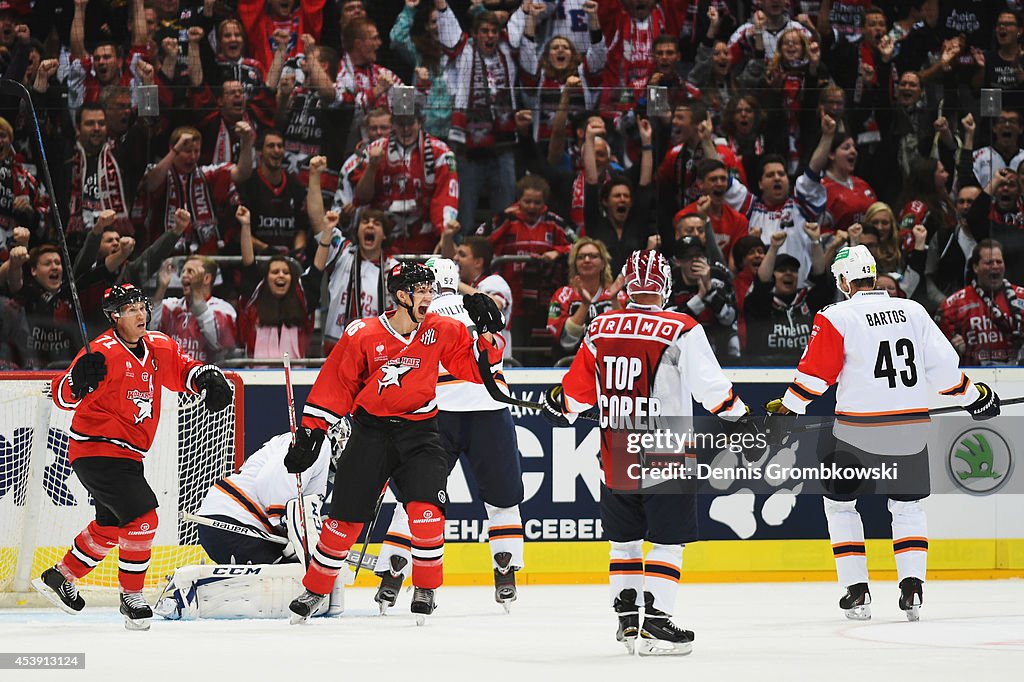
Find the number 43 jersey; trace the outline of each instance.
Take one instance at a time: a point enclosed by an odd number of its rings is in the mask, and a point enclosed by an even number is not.
[[[921,305],[911,300],[890,297],[886,291],[860,291],[847,300],[827,307],[816,315],[809,343],[798,365],[796,375],[783,398],[783,404],[795,413],[804,414],[809,403],[823,393],[834,383],[838,383],[836,399],[836,437],[875,452],[875,444],[899,441],[901,453],[893,451],[886,454],[911,454],[923,448],[927,436],[928,410],[935,393],[953,398],[957,404],[966,405],[978,399],[978,390],[959,368],[958,354]],[[872,426],[898,427],[881,429],[863,429]]]

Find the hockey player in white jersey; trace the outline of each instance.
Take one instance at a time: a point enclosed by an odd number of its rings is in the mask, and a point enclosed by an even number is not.
[[[713,414],[731,421],[744,419],[748,411],[720,367],[701,325],[688,315],[661,309],[671,292],[671,270],[665,258],[654,250],[632,252],[625,266],[625,288],[631,300],[625,309],[601,313],[590,324],[575,358],[562,383],[547,392],[542,415],[554,426],[565,426],[595,404],[601,408],[601,484],[600,507],[604,536],[610,540],[610,576],[611,602],[620,622],[616,636],[632,654],[638,648],[641,655],[681,655],[691,653],[694,634],[672,623],[685,543],[697,540],[695,495],[684,492],[665,494],[641,491],[628,480],[633,460],[624,457],[619,439],[624,431],[613,424],[650,415],[691,418],[695,399]],[[644,557],[644,540],[653,545]],[[640,607],[645,611],[642,626],[639,617]]]
[[[838,287],[849,300],[826,307],[816,315],[811,338],[797,369],[796,376],[783,397],[768,404],[765,431],[777,443],[791,423],[777,415],[805,413],[808,404],[836,383],[835,452],[820,452],[820,456],[835,458],[840,464],[898,462],[901,484],[886,484],[900,592],[899,606],[911,621],[917,620],[922,602],[928,549],[926,516],[919,501],[928,495],[927,439],[930,401],[935,393],[955,399],[976,420],[990,419],[1000,413],[999,397],[985,383],[974,383],[958,368],[959,356],[922,306],[914,301],[890,297],[886,291],[875,289],[876,263],[865,245],[841,248],[831,268]],[[840,585],[848,590],[839,603],[849,619],[870,619],[870,597],[862,520],[857,510],[857,498],[883,485],[861,479],[850,487],[832,486],[823,502]],[[905,481],[907,474],[920,480]]]
[[[209,566],[187,567],[177,569],[155,611],[168,619],[196,617],[279,617],[285,615],[285,607],[300,583],[304,570],[304,538],[316,538],[319,532],[322,503],[326,495],[332,464],[344,449],[350,430],[348,421],[342,419],[331,429],[313,466],[301,474],[306,529],[301,527],[295,475],[287,472],[284,462],[292,437],[290,432],[275,436],[247,458],[240,471],[219,481],[209,490],[196,515],[220,523],[220,527],[198,523],[199,543],[217,565],[258,566],[293,564],[294,568],[225,571]],[[343,581],[338,580],[336,592],[331,594],[330,613],[343,610]],[[243,533],[244,527],[282,539],[278,542]]]
[[[492,399],[482,385],[457,380],[440,365],[437,387],[438,424],[444,446],[449,455],[449,470],[460,459],[472,469],[488,516],[488,532],[495,586],[495,599],[508,611],[512,601],[516,600],[515,572],[523,567],[523,528],[518,506],[524,497],[521,466],[514,423],[507,406]],[[411,570],[411,537],[406,510],[400,503],[395,510],[377,561],[381,583],[375,597],[382,613],[395,604],[403,582]],[[475,328],[463,305],[463,296],[457,293],[460,280],[459,268],[451,259],[433,258],[425,264],[434,272],[436,293],[428,311],[462,321],[475,334]],[[507,389],[500,364],[492,367],[498,384]]]

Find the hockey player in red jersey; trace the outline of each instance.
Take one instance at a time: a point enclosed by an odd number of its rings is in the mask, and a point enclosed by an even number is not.
[[[152,310],[146,294],[129,283],[106,290],[102,307],[113,329],[92,341],[92,352],[80,351],[70,369],[52,380],[52,398],[59,408],[74,411],[67,454],[76,475],[95,501],[96,518],[75,539],[71,548],[55,566],[45,570],[32,586],[68,613],[80,612],[85,604],[75,584],[96,567],[113,548],[119,547],[120,610],[128,630],[147,630],[153,613],[142,594],[158,521],[156,496],[144,476],[142,459],[153,443],[159,422],[162,389],[199,393],[205,389],[205,406],[212,412],[223,410],[232,400],[231,388],[218,367],[203,364],[182,353],[177,343],[162,333],[145,330]]]
[[[307,590],[290,604],[293,624],[306,621],[326,599],[352,545],[357,541],[364,524],[373,520],[377,498],[389,478],[402,490],[412,536],[412,581],[415,589],[410,608],[420,625],[434,609],[434,591],[443,582],[444,510],[447,500],[448,457],[439,439],[436,398],[439,362],[457,379],[482,383],[474,352],[485,353],[491,365],[501,363],[502,348],[493,335],[505,326],[494,302],[484,293],[464,297],[464,307],[481,336],[474,342],[466,325],[454,319],[427,312],[433,297],[434,272],[419,264],[401,263],[391,268],[386,285],[398,308],[392,312],[351,322],[325,362],[304,406],[302,425],[284,462],[290,473],[302,472],[314,462],[328,428],[345,415],[352,414],[352,435],[338,463],[329,517],[324,523],[303,582]]]
[[[546,395],[544,415],[554,426],[566,426],[576,415],[595,405],[600,406],[602,480],[600,506],[604,535],[611,541],[610,580],[612,605],[619,617],[618,637],[632,654],[639,635],[641,655],[677,655],[690,653],[694,634],[677,626],[669,619],[675,608],[684,544],[696,540],[696,502],[694,494],[657,494],[623,491],[630,486],[617,465],[624,457],[618,438],[623,431],[612,426],[619,420],[653,415],[692,416],[694,398],[713,414],[735,421],[746,417],[747,409],[722,371],[700,324],[688,315],[661,309],[671,291],[671,271],[667,260],[654,250],[633,252],[626,262],[625,287],[631,301],[625,309],[605,312],[591,321],[579,350],[560,387],[555,385]],[[643,595],[644,621],[640,626],[638,596]],[[643,541],[652,542],[652,548],[644,558]],[[633,367],[636,372],[617,372],[615,367]]]
[[[857,498],[868,492],[886,492],[892,520],[892,534],[900,591],[899,606],[911,621],[917,620],[922,602],[928,548],[926,516],[919,501],[928,495],[927,442],[930,400],[935,393],[953,398],[978,421],[999,415],[1000,400],[988,385],[973,382],[958,368],[959,356],[922,306],[910,299],[891,298],[885,290],[875,290],[876,262],[865,245],[841,248],[831,268],[838,287],[849,300],[826,307],[816,315],[810,340],[785,396],[768,404],[765,431],[771,441],[780,442],[788,425],[778,414],[804,414],[808,404],[837,382],[835,446],[818,452],[823,462],[868,467],[897,462],[900,482],[886,483],[864,479],[828,487],[823,503],[839,581],[847,591],[839,603],[849,619],[870,619],[870,603],[863,523],[857,509]]]

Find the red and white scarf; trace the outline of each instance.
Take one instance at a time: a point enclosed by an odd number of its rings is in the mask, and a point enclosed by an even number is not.
[[[113,146],[109,141],[104,143],[98,155],[98,164],[97,168],[99,201],[98,205],[90,205],[95,202],[86,202],[83,196],[83,188],[86,181],[85,174],[87,166],[86,152],[80,143],[76,143],[76,153],[72,160],[72,178],[70,204],[70,217],[68,225],[68,233],[86,230],[83,217],[83,210],[98,212],[111,209],[117,214],[115,226],[121,234],[134,234],[134,229],[130,223],[126,205],[123,180],[119,166],[113,154]]]
[[[174,213],[179,208],[185,208],[192,215],[192,223],[179,242],[179,246],[195,243],[200,247],[211,242],[215,244],[220,237],[220,233],[213,202],[213,195],[205,176],[198,167],[189,175],[184,177],[172,168],[167,174],[166,201],[163,226],[165,230],[170,230],[174,223]]]
[[[457,74],[469,74],[469,78],[460,78],[455,88],[451,140],[463,144],[470,149],[486,149],[502,143],[512,143],[515,139],[514,100],[512,89],[515,66],[506,44],[502,43],[496,52],[498,68],[493,70],[488,68],[487,61],[472,44],[462,51],[455,66]]]

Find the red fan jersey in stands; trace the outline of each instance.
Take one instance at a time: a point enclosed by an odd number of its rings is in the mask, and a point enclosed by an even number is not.
[[[303,426],[326,430],[341,417],[359,408],[377,417],[399,417],[410,420],[424,420],[437,414],[436,393],[439,364],[443,364],[450,374],[458,379],[481,383],[474,352],[474,342],[466,326],[454,319],[429,312],[414,332],[406,337],[398,333],[389,322],[393,312],[374,318],[363,318],[350,323],[322,367],[305,405],[302,421]],[[501,363],[502,346],[491,346],[482,337],[476,341],[477,351],[487,353],[491,365]]]
[[[160,417],[162,386],[177,392],[196,392],[192,381],[202,364],[183,353],[176,342],[162,333],[150,331],[143,338],[144,354],[140,360],[111,330],[93,340],[90,350],[104,354],[108,373],[96,389],[79,400],[72,397],[70,381],[71,369],[53,379],[51,384],[53,399],[58,408],[75,411],[71,424],[68,454],[70,462],[80,457],[98,456],[134,459],[140,462],[153,444]],[[85,353],[81,350],[75,361]]]
[[[616,436],[653,416],[689,417],[693,414],[693,398],[714,415],[740,416],[747,411],[743,401],[737,396],[715,357],[702,327],[688,315],[630,303],[626,309],[600,314],[590,325],[578,352],[562,383],[568,411],[579,413],[597,404],[601,412],[601,456],[606,484],[613,489],[635,489],[638,485],[617,462],[626,460],[612,447],[621,443]]]

